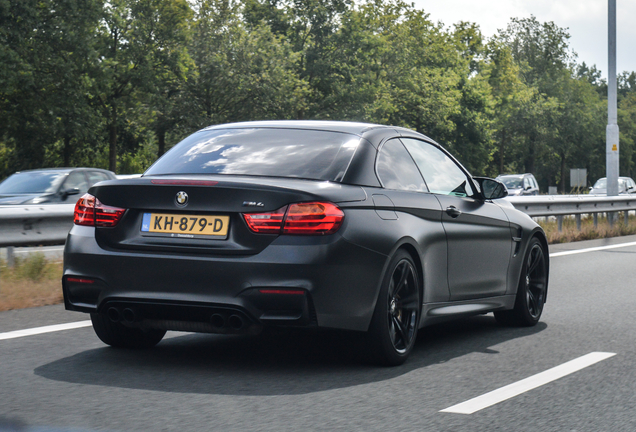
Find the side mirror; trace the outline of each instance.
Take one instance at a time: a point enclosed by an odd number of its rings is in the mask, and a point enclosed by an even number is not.
[[[76,195],[80,193],[79,188],[68,188],[70,189],[62,190],[60,194],[62,199],[65,200],[68,196],[72,195]]]
[[[508,196],[508,192],[505,186],[502,182],[490,178],[480,177],[475,177],[474,180],[479,184],[483,198],[489,200],[497,199],[502,198]]]

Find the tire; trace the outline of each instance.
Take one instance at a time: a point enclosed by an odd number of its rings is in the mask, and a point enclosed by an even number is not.
[[[153,347],[159,343],[166,333],[166,331],[157,329],[145,330],[127,326],[118,322],[113,322],[104,314],[91,313],[90,315],[94,331],[101,341],[110,346],[120,348],[144,349]]]
[[[533,326],[537,324],[541,316],[545,302],[548,280],[548,271],[547,254],[538,238],[534,237],[530,242],[526,255],[525,255],[518,286],[514,308],[511,310],[494,312],[495,318],[499,324],[510,326]]]
[[[367,346],[374,361],[382,365],[391,366],[396,366],[404,363],[412,350],[417,334],[421,310],[420,299],[420,287],[418,273],[412,258],[405,250],[399,250],[392,258],[382,284],[370,326],[367,335]]]

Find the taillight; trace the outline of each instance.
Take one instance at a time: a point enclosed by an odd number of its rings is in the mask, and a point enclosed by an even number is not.
[[[75,207],[74,216],[74,224],[78,225],[95,226],[95,221],[94,216],[95,198],[93,195],[86,193],[78,200]]]
[[[323,202],[312,202],[308,203],[298,203],[283,207],[275,211],[270,212],[242,214],[248,226],[253,232],[260,233],[304,235],[325,235],[335,233],[341,227],[344,217],[344,212],[334,204]]]
[[[78,225],[105,227],[115,227],[127,209],[104,205],[93,195],[86,193],[76,202],[74,217],[74,223]]]
[[[288,210],[283,229],[283,234],[325,235],[334,233],[341,227],[344,217],[344,212],[332,203],[313,202],[311,203],[300,203],[290,205]]]
[[[248,226],[253,232],[262,233],[279,234],[282,228],[283,220],[287,209],[287,205],[275,211],[260,213],[245,213],[243,216]]]

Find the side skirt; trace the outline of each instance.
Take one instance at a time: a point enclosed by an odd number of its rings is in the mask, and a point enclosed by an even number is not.
[[[422,318],[419,325],[420,328],[436,323],[473,315],[484,314],[495,311],[512,309],[514,306],[516,295],[505,295],[501,296],[460,301],[424,304],[422,307]]]

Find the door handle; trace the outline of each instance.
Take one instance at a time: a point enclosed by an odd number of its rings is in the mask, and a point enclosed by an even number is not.
[[[449,206],[451,207],[446,208],[446,212],[450,217],[455,218],[456,218],[462,214],[462,212],[454,206]]]

